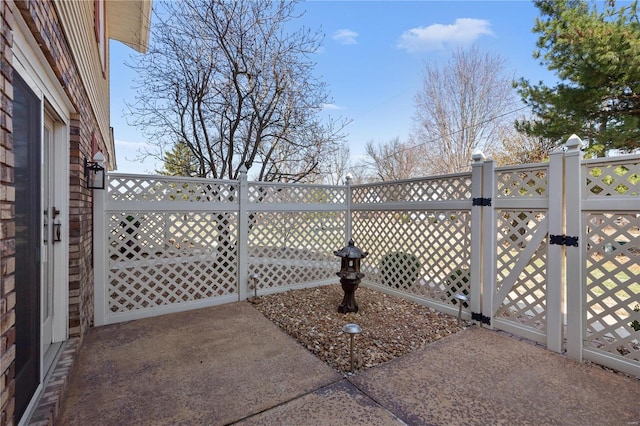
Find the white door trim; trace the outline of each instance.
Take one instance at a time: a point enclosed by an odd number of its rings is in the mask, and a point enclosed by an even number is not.
[[[10,4],[16,23],[13,34],[13,67],[41,101],[41,122],[44,127],[45,117],[45,109],[54,119],[53,137],[57,145],[53,153],[55,166],[54,175],[55,182],[53,194],[60,212],[60,218],[62,225],[62,241],[57,244],[54,257],[54,293],[53,308],[54,312],[53,333],[53,342],[61,342],[68,339],[69,297],[69,216],[70,182],[69,171],[70,133],[69,128],[71,115],[75,112],[72,104],[21,16],[20,12],[12,2]],[[45,374],[42,364],[43,353],[41,355],[41,384]],[[23,419],[28,417],[29,413],[25,412]]]

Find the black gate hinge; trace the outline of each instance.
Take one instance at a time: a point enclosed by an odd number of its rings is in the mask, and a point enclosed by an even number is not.
[[[473,198],[472,201],[472,206],[491,206],[492,199],[490,198]]]
[[[574,237],[563,235],[550,235],[550,244],[558,245],[562,245],[578,247],[578,237]]]
[[[491,320],[490,317],[486,316],[485,317],[482,313],[478,313],[472,312],[471,316],[472,320],[474,320],[485,324],[490,325]]]

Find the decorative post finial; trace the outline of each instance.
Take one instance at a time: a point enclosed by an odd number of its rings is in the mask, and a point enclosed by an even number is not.
[[[573,134],[569,137],[569,138],[565,144],[565,148],[566,147],[568,151],[578,150],[583,146],[583,142],[582,141],[577,135]]]
[[[474,162],[478,162],[486,160],[487,157],[484,154],[479,148],[476,148],[472,153],[472,159]]]

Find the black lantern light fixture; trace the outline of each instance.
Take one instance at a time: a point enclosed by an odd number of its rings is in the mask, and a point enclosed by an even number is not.
[[[345,295],[342,302],[338,308],[338,312],[343,313],[353,312],[357,313],[359,308],[355,300],[355,292],[365,274],[360,272],[360,261],[368,255],[368,252],[363,252],[360,248],[355,247],[353,239],[350,239],[347,246],[338,251],[334,251],[334,254],[342,258],[341,265],[341,270],[335,274],[340,277],[340,282]]]
[[[105,189],[105,168],[102,163],[104,162],[105,158],[102,152],[98,151],[93,157],[93,161],[89,161],[85,158],[84,168],[85,172],[85,176],[87,184],[87,188],[92,189]]]

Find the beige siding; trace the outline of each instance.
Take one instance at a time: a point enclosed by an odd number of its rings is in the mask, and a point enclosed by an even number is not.
[[[102,135],[101,139],[106,141],[110,140],[110,113],[109,109],[110,99],[109,95],[108,64],[103,75],[98,44],[96,40],[94,26],[94,1],[63,1],[56,3],[69,43],[92,109]],[[110,157],[116,154],[111,152]]]
[[[106,9],[108,24],[108,38],[118,40],[140,53],[145,53],[148,47],[152,5],[150,0],[107,0]]]

